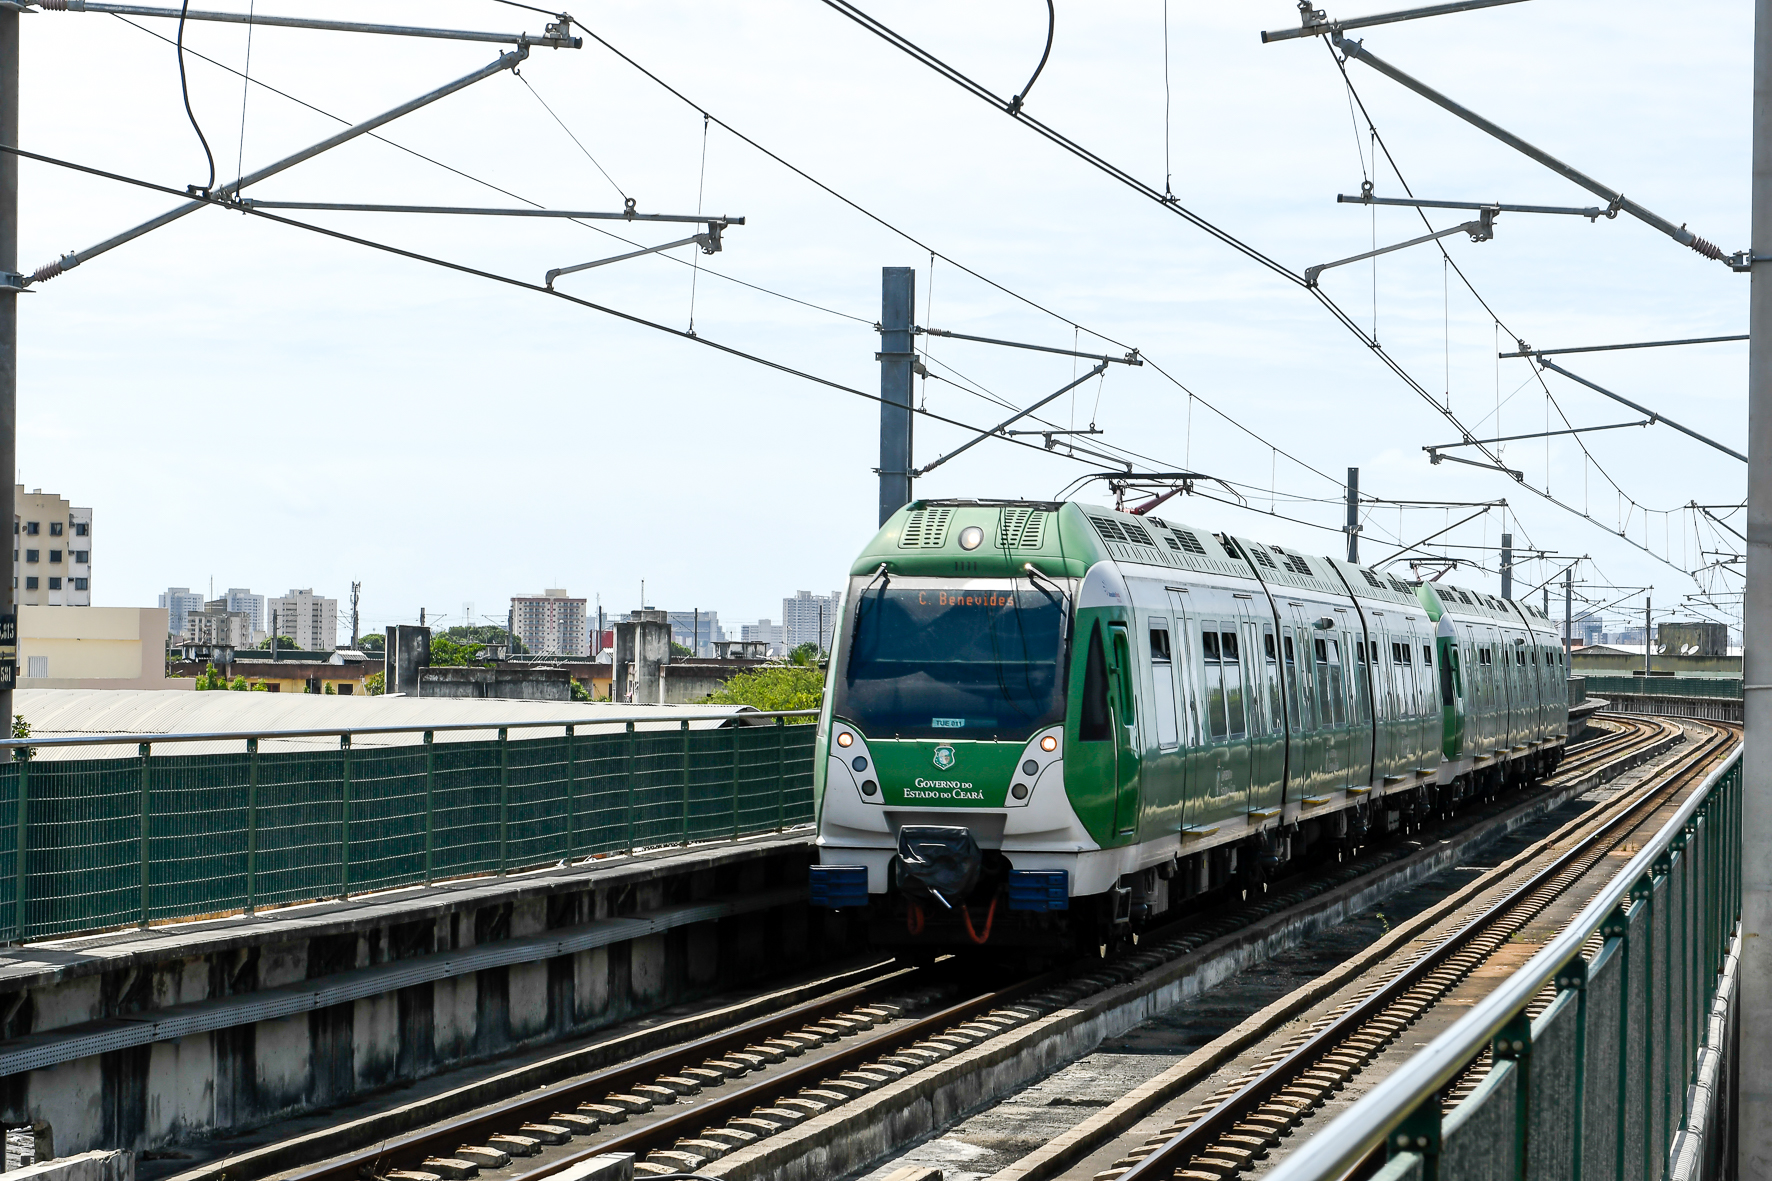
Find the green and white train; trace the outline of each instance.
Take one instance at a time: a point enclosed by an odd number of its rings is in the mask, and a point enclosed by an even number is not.
[[[919,500],[896,512],[853,564],[833,645],[815,769],[819,862],[810,873],[814,905],[867,909],[872,941],[890,946],[1097,947],[1208,891],[1256,889],[1294,859],[1339,855],[1475,799],[1547,775],[1561,759],[1568,727],[1565,655],[1551,621],[1532,606],[1442,584],[1412,585],[1356,565],[1159,519],[1072,502]]]

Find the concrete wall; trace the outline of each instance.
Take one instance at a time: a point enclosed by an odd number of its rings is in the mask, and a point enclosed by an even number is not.
[[[694,704],[703,702],[708,696],[719,689],[734,675],[764,666],[767,662],[756,660],[679,659],[659,669],[661,704]]]
[[[618,622],[614,625],[615,637],[614,666],[614,700],[640,704],[661,704],[660,668],[671,662],[671,633],[666,611],[639,612],[640,615],[658,617]]]
[[[412,625],[394,625],[386,629],[386,693],[419,696],[419,670],[430,664],[430,628]]]
[[[1650,671],[1684,674],[1742,675],[1742,656],[1688,656],[1652,654]],[[1576,648],[1570,654],[1570,669],[1573,674],[1611,672],[1628,675],[1644,667],[1642,654],[1592,651]]]
[[[380,906],[363,898],[335,911],[153,929],[121,942],[115,935],[13,951],[0,969],[0,1058],[62,1045],[61,1060],[37,1069],[0,1070],[0,1124],[47,1124],[57,1156],[97,1149],[154,1149],[261,1126],[471,1063],[593,1031],[660,1008],[853,952],[845,924],[804,904],[805,867],[817,856],[807,838],[782,837],[640,859],[621,869],[580,868],[403,895]],[[149,1019],[204,1014],[231,1025],[158,1041]],[[257,1020],[250,1006],[355,989],[354,998]],[[502,946],[515,949],[504,964],[440,975],[466,948],[483,957]],[[121,1020],[140,1033],[140,1043],[75,1056]],[[435,978],[384,989],[376,982],[395,971],[410,979],[430,967]],[[551,954],[574,941],[589,949]]]
[[[571,675],[567,669],[533,668],[503,664],[495,668],[473,666],[429,667],[420,670],[418,696],[430,698],[488,698],[514,700],[569,701]]]
[[[123,608],[34,606],[26,604],[18,608],[19,643],[18,670],[20,688],[67,688],[190,689],[191,681],[167,678],[164,655],[169,613],[166,608]],[[28,677],[32,656],[44,660],[47,676]]]

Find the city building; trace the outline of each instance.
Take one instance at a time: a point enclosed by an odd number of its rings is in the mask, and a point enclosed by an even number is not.
[[[566,657],[583,657],[590,653],[590,636],[586,618],[587,599],[570,597],[564,588],[550,588],[537,595],[515,595],[511,600],[512,630],[529,654]]]
[[[171,636],[183,636],[187,617],[190,612],[204,610],[204,596],[185,587],[172,587],[158,596],[158,606],[168,611],[168,631]]]
[[[788,651],[802,643],[817,642],[821,651],[828,652],[835,627],[841,593],[835,590],[829,595],[815,595],[803,590],[782,601],[782,633],[781,642]]]
[[[91,606],[91,571],[92,509],[73,506],[64,497],[38,489],[27,493],[22,486],[15,486],[14,600],[19,605],[68,606]]]
[[[705,610],[667,611],[666,616],[672,632],[672,642],[688,648],[698,656],[711,656],[714,643],[724,640],[726,636],[719,623],[717,611]]]
[[[271,617],[268,632],[292,638],[298,649],[306,651],[330,651],[336,647],[338,604],[336,599],[315,595],[311,588],[290,590],[286,596],[270,598],[265,605]]]
[[[247,613],[230,609],[228,598],[208,601],[201,610],[187,611],[180,635],[184,644],[216,648],[240,649],[253,647],[265,634],[254,629]]]
[[[78,612],[59,611],[47,606],[22,605],[18,611],[18,689],[191,689],[191,680],[168,679],[165,655],[167,612],[162,608],[93,608]]]
[[[773,655],[782,655],[782,626],[768,619],[759,619],[756,624],[740,624],[739,639],[746,643],[759,643],[765,646],[766,653]]]
[[[268,617],[266,611],[266,596],[252,593],[248,588],[229,588],[224,598],[225,608],[228,612],[244,614],[247,618],[249,631],[267,634]]]

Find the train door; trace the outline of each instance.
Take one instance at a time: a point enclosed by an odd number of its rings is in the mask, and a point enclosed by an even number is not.
[[[1181,826],[1184,801],[1184,720],[1181,708],[1180,683],[1177,674],[1175,637],[1167,614],[1147,616],[1142,638],[1147,647],[1148,665],[1151,677],[1149,744],[1155,748],[1146,752],[1142,765],[1140,794],[1145,828],[1155,832],[1175,832]]]
[[[1370,633],[1363,632],[1354,641],[1354,662],[1351,671],[1354,681],[1355,718],[1357,722],[1354,771],[1351,779],[1357,783],[1370,783],[1376,777],[1375,762],[1375,747],[1376,731],[1372,697],[1373,686],[1371,656],[1372,644],[1364,637]]]
[[[1278,809],[1285,772],[1286,755],[1281,738],[1281,714],[1276,706],[1279,698],[1275,679],[1279,666],[1267,656],[1267,647],[1274,637],[1274,625],[1255,619],[1255,605],[1249,601],[1242,601],[1246,614],[1239,625],[1246,706],[1249,713],[1249,809]]]
[[[1334,633],[1320,632],[1312,640],[1315,670],[1316,712],[1323,741],[1323,770],[1330,787],[1345,785],[1345,772],[1348,764],[1347,747],[1346,706],[1338,637]]]
[[[1398,761],[1399,702],[1397,698],[1394,653],[1388,616],[1380,616],[1374,622],[1370,646],[1371,666],[1374,687],[1376,778],[1394,774]]]
[[[1135,834],[1138,821],[1138,797],[1140,761],[1142,747],[1135,688],[1137,676],[1128,624],[1113,620],[1108,627],[1109,653],[1110,708],[1114,718],[1116,809],[1115,831],[1122,836]]]
[[[1168,587],[1168,594],[1173,622],[1170,639],[1178,694],[1183,761],[1182,795],[1184,828],[1200,822],[1200,802],[1206,791],[1208,764],[1210,760],[1201,663],[1199,618],[1192,613],[1189,592],[1182,588]]]
[[[1292,780],[1299,796],[1321,793],[1326,781],[1323,722],[1317,710],[1313,634],[1303,604],[1293,602],[1282,617],[1283,654],[1287,675],[1293,686],[1288,699],[1295,707],[1296,722],[1289,739]]]

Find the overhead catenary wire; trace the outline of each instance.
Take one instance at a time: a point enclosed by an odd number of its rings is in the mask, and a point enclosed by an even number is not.
[[[572,141],[625,202],[631,202],[629,195],[601,164],[578,137],[538,92],[519,69],[513,72],[561,129]]]
[[[191,103],[184,56],[184,36],[190,0],[182,0],[175,44],[183,105],[189,121],[199,140],[207,160],[208,178],[199,191],[206,194],[214,189],[216,176],[213,153],[194,113]],[[190,190],[197,190],[198,186],[191,186]]]

